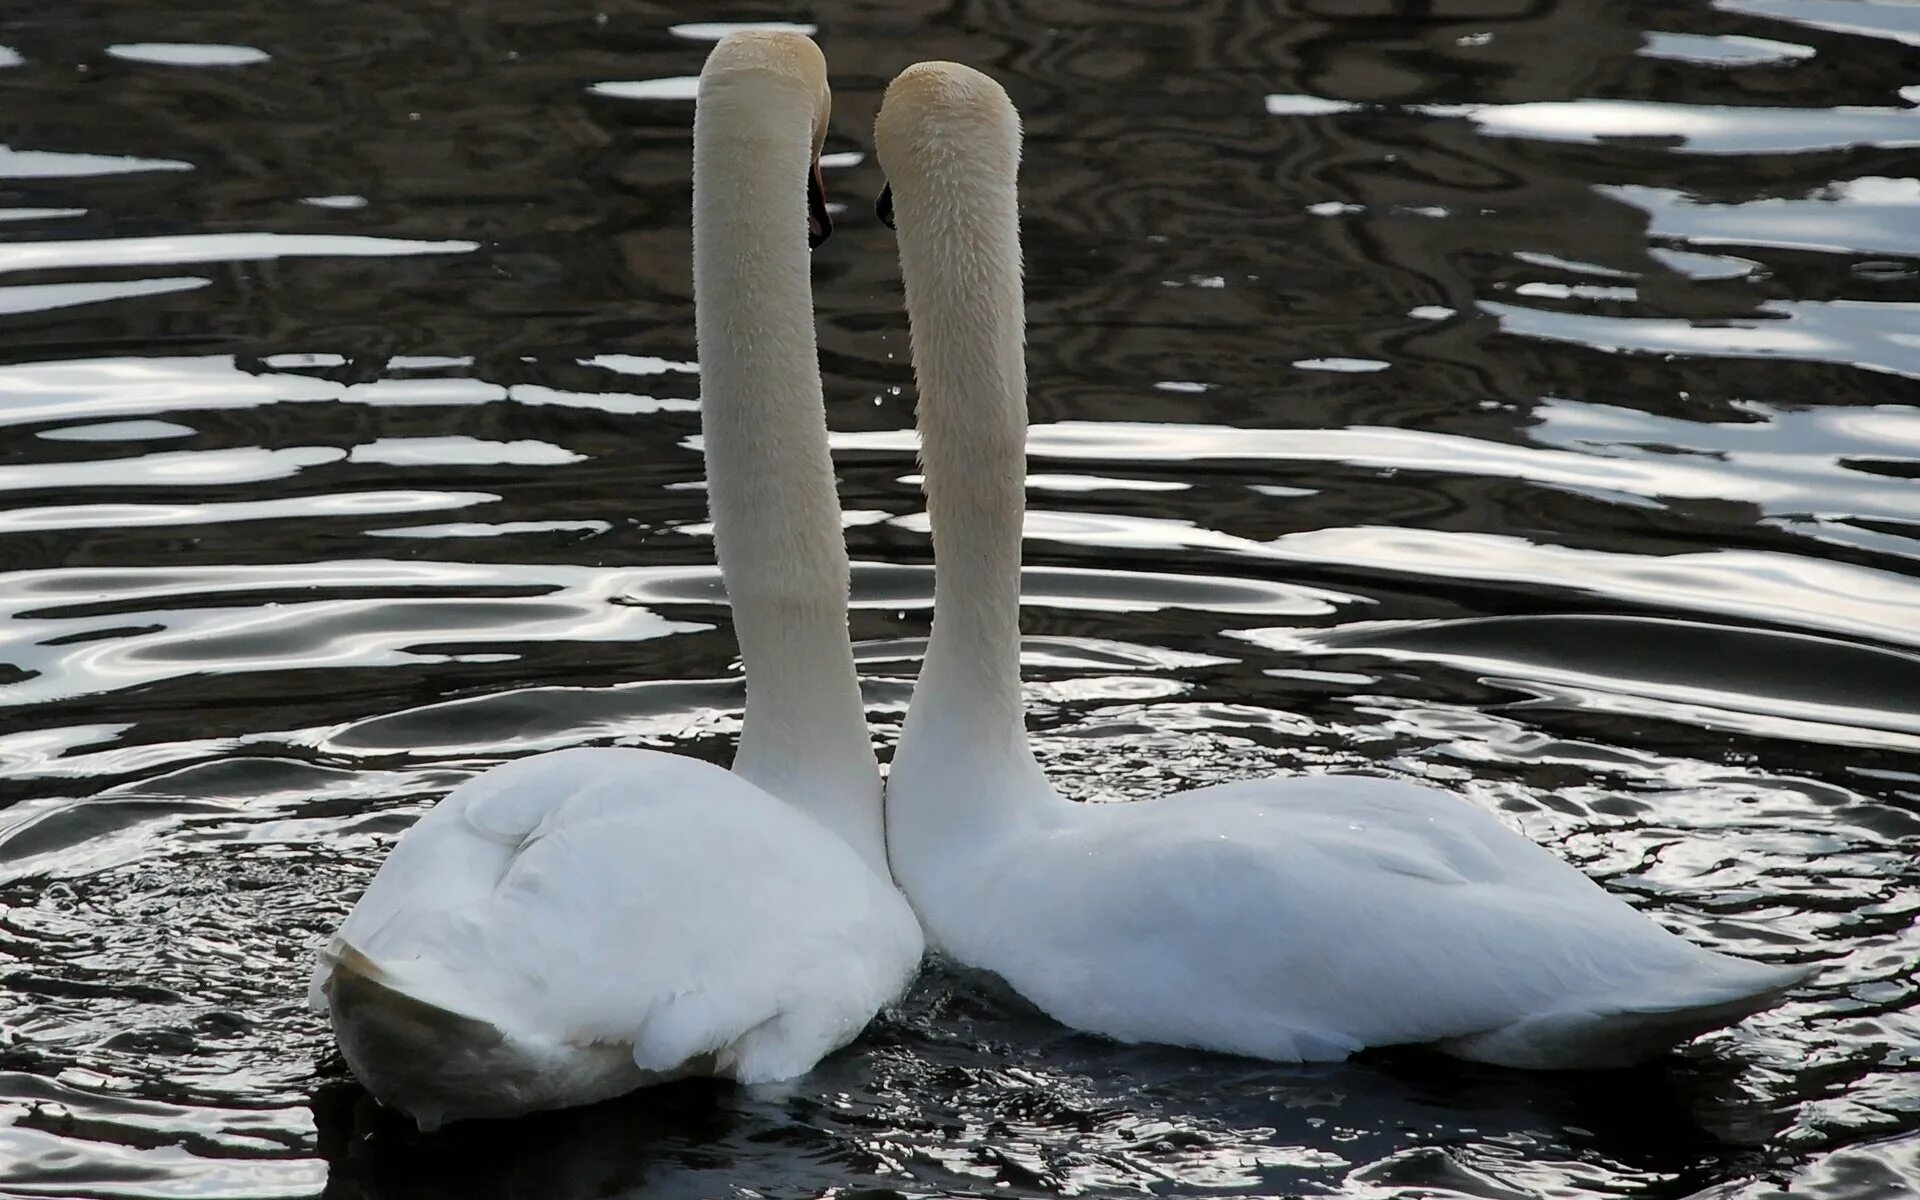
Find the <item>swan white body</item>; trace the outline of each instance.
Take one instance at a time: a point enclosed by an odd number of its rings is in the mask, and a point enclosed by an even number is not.
[[[827,443],[811,311],[806,180],[827,124],[826,68],[816,46],[796,34],[738,33],[720,42],[703,71],[695,129],[695,276],[710,509],[749,684],[736,769],[639,749],[571,749],[503,764],[456,788],[404,836],[326,949],[315,970],[310,1000],[329,1015],[346,1062],[377,1097],[431,1128],[445,1121],[584,1104],[660,1080],[701,1073],[754,1083],[796,1076],[849,1040],[911,981],[924,947],[916,919],[886,872],[878,767],[868,739],[846,625],[848,569]]]
[[[1125,1041],[1166,1043],[1286,1061],[1336,1059],[1366,1047],[1424,1043],[1465,1058],[1540,1069],[1623,1065],[1771,1004],[1807,972],[1713,954],[1663,930],[1556,857],[1455,795],[1405,782],[1345,774],[1247,781],[1128,804],[1072,804],[1048,783],[1027,745],[1019,688],[1018,596],[1026,418],[1023,303],[1016,201],[1019,119],[1000,88],[980,73],[951,64],[918,64],[891,84],[876,127],[877,156],[891,183],[912,333],[925,485],[937,556],[933,633],[887,784],[887,828],[892,865],[934,948],[967,965],[993,972],[1062,1023]]]

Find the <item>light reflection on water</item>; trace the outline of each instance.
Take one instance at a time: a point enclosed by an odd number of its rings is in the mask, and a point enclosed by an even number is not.
[[[1023,106],[1034,416],[1023,657],[1037,748],[1072,796],[1099,803],[1268,772],[1366,768],[1459,788],[1687,937],[1733,952],[1824,966],[1792,1002],[1641,1072],[1565,1079],[1396,1056],[1294,1069],[1072,1037],[983,980],[936,969],[855,1047],[783,1090],[677,1086],[586,1111],[421,1138],[369,1107],[302,1006],[308,957],[406,826],[447,789],[504,757],[585,743],[650,744],[725,761],[742,695],[704,514],[685,226],[690,83],[712,41],[739,25],[797,15],[752,4],[709,23],[666,5],[593,12],[270,6],[219,19],[121,5],[6,27],[0,84],[11,122],[0,165],[0,804],[0,1192],[34,1196],[680,1195],[1278,1194],[1872,1199],[1919,1188],[1920,582],[1917,101],[1920,32],[1907,6],[1851,0],[1399,5],[1389,17],[1303,0],[1269,12],[1197,0],[1177,6],[973,5],[923,13],[828,5],[804,14],[838,80],[825,165],[841,228],[815,259],[823,361],[854,569],[854,627],[870,714],[890,746],[924,645],[931,578],[892,242],[863,212],[879,182],[866,137],[884,80],[914,57],[951,57],[993,69]]]

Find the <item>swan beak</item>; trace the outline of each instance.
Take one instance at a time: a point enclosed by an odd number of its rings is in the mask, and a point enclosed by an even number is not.
[[[817,248],[829,238],[833,231],[833,221],[827,206],[823,175],[819,161],[815,159],[809,174],[807,188],[809,223],[809,248]]]
[[[894,203],[892,189],[890,184],[886,184],[876,202],[876,214],[881,222],[891,229],[895,229]]]

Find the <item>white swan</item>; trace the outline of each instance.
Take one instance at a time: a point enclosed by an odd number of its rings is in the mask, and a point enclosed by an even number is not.
[[[992,972],[1062,1023],[1124,1041],[1165,1043],[1286,1061],[1336,1059],[1365,1047],[1427,1043],[1460,1057],[1533,1068],[1597,1067],[1627,1063],[1769,1005],[1808,972],[1712,954],[1663,930],[1556,857],[1455,796],[1409,783],[1346,774],[1249,781],[1134,803],[1076,804],[1061,798],[1029,752],[1020,697],[1018,612],[1026,413],[1023,303],[1017,211],[1018,117],[1003,91],[983,74],[955,64],[923,63],[905,70],[889,87],[876,126],[877,156],[888,178],[910,318],[926,496],[937,556],[933,631],[888,780],[887,817],[891,862],[934,948],[961,963]]]
[[[404,836],[319,959],[311,989],[353,1071],[377,1098],[414,1116],[421,1125],[587,1103],[670,1077],[704,1073],[752,1083],[796,1076],[851,1039],[911,981],[924,946],[915,918],[886,871],[878,768],[868,737],[846,626],[848,568],[826,437],[811,308],[808,239],[825,233],[815,171],[830,105],[823,59],[811,40],[788,33],[735,33],[714,48],[701,77],[695,129],[695,287],[710,506],[749,686],[735,771],[660,752],[615,748],[563,750],[503,764],[456,788]]]

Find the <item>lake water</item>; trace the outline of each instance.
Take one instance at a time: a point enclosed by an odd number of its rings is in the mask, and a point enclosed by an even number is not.
[[[770,5],[96,2],[14,7],[0,31],[0,1195],[44,1197],[1282,1195],[1880,1200],[1920,1188],[1920,11],[1889,0],[1329,0]],[[994,72],[1025,112],[1033,426],[1025,620],[1031,722],[1043,760],[1075,797],[1108,800],[1274,772],[1358,768],[1456,787],[1687,937],[1736,953],[1826,968],[1788,1004],[1637,1072],[1543,1077],[1402,1054],[1300,1069],[1074,1037],[977,979],[936,970],[855,1046],[779,1092],[686,1084],[585,1111],[422,1137],[366,1100],[301,1002],[310,956],[408,824],[450,786],[502,758],[574,744],[645,744],[726,761],[741,685],[704,523],[687,229],[692,80],[723,20],[795,20],[817,30],[837,85],[827,176],[841,228],[815,258],[823,366],[855,572],[857,636],[876,734],[892,745],[927,626],[931,559],[913,461],[912,386],[892,236],[873,219],[869,126],[886,80],[915,58],[952,57]]]

